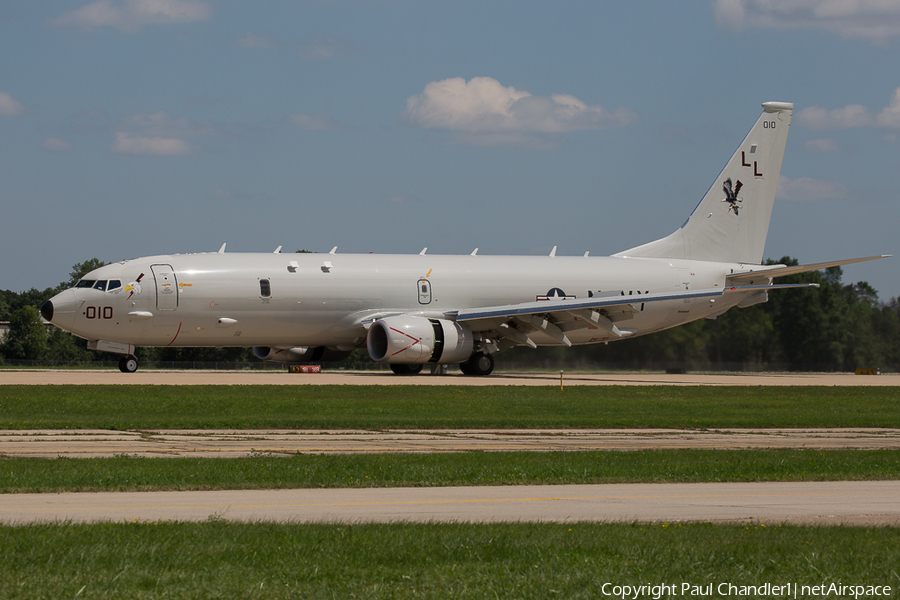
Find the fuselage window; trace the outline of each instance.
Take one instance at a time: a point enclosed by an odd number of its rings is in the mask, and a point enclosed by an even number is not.
[[[101,291],[105,291],[107,283],[107,281],[105,280],[99,280],[94,284],[93,288]]]
[[[107,286],[107,291],[109,291],[120,288],[121,286],[121,281],[119,280],[110,280]]]
[[[259,279],[260,289],[260,294],[262,298],[267,298],[271,296],[271,292],[270,281],[267,279]]]
[[[96,282],[96,280],[91,280],[81,279],[83,280],[79,280],[75,287],[78,288],[92,288]]]

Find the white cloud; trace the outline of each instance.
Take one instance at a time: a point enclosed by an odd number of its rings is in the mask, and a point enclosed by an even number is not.
[[[836,152],[840,150],[839,144],[833,138],[821,138],[819,139],[809,140],[805,142],[804,146],[807,151],[812,152]]]
[[[138,130],[152,135],[159,136],[171,135],[177,137],[208,137],[216,134],[216,130],[208,124],[195,124],[184,118],[173,118],[163,111],[149,114],[139,113],[122,119],[122,127],[134,130]]]
[[[321,37],[304,42],[301,46],[299,52],[300,57],[305,60],[326,60],[353,54],[353,51],[350,45],[336,38],[330,37]]]
[[[124,132],[116,132],[116,141],[111,147],[112,151],[117,153],[141,155],[184,155],[192,152],[191,146],[184,140],[176,138],[169,138],[134,136]]]
[[[65,151],[71,146],[70,142],[57,138],[49,138],[44,142],[43,146],[45,149],[53,151]]]
[[[8,93],[4,92],[0,92],[0,116],[16,116],[24,113],[24,108],[22,104],[17,101]]]
[[[779,29],[804,28],[820,29],[838,34],[846,38],[862,38],[878,44],[884,43],[890,38],[900,36],[900,3],[895,0],[714,0],[714,14],[718,25],[739,29],[750,27],[763,27]]]
[[[301,128],[307,130],[332,130],[341,128],[341,124],[327,115],[312,115],[301,113],[295,113],[290,116],[292,123]]]
[[[855,104],[843,108],[830,110],[816,106],[805,108],[798,113],[798,124],[810,129],[818,130],[833,129],[843,129],[867,127],[874,125],[876,121],[867,108],[861,105]]]
[[[804,127],[815,130],[864,128],[869,127],[876,127],[894,130],[900,129],[900,87],[896,87],[893,92],[890,104],[884,108],[876,115],[872,114],[867,107],[857,104],[850,105],[837,109],[828,109],[816,106],[805,108],[800,111],[797,116],[797,123]]]
[[[255,34],[251,32],[249,32],[237,39],[236,44],[238,47],[252,49],[271,49],[277,47],[278,43],[273,39],[267,36]]]
[[[877,118],[877,124],[882,127],[893,129],[900,129],[900,86],[894,90],[890,105],[884,108],[879,114]]]
[[[136,31],[147,25],[166,24],[181,24],[208,20],[212,13],[212,6],[204,0],[124,0],[117,2],[110,0],[96,0],[91,3],[66,13],[54,20],[53,24],[59,27],[70,27],[88,32],[97,27],[110,26],[125,32]]]
[[[844,199],[849,198],[850,192],[844,185],[836,182],[823,181],[807,177],[802,177],[794,179],[782,175],[779,179],[776,195],[780,200],[801,202],[834,199]]]
[[[195,124],[184,118],[174,118],[161,111],[151,114],[141,113],[123,118],[116,133],[116,141],[111,147],[112,151],[118,153],[146,155],[182,155],[194,153],[197,149],[187,140],[191,138],[212,137],[218,133],[212,126],[205,124]]]
[[[632,109],[622,108],[611,111],[599,105],[589,105],[570,95],[534,96],[528,92],[511,87],[504,87],[497,80],[487,77],[476,77],[467,82],[461,77],[428,83],[421,94],[409,97],[402,117],[415,126],[430,129],[443,129],[485,136],[480,141],[487,145],[519,143],[533,138],[527,134],[557,134],[574,131],[612,128],[626,126],[638,117]],[[471,136],[467,136],[468,143],[478,143]]]

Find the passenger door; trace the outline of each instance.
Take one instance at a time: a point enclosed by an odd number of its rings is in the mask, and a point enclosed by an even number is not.
[[[156,305],[158,310],[162,310],[175,311],[178,305],[178,291],[176,278],[173,270],[170,265],[151,265],[151,270],[155,279],[156,295]]]

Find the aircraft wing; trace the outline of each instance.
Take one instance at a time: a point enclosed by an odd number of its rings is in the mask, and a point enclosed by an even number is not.
[[[768,279],[796,274],[850,264],[889,257],[892,255],[880,255],[868,257],[842,260],[795,266],[775,265],[764,265],[756,270],[733,274],[728,276],[728,281],[732,283],[751,283],[756,282],[762,279]]]
[[[729,293],[804,287],[818,287],[818,284],[798,284],[739,286],[698,290],[684,290],[625,296],[621,294],[581,299],[539,301],[497,306],[473,308],[444,312],[447,317],[461,323],[467,323],[476,331],[491,331],[491,335],[535,347],[528,334],[539,330],[566,345],[572,346],[564,332],[589,327],[599,327],[618,337],[625,337],[633,334],[634,330],[619,328],[616,323],[632,318],[634,313],[641,311],[644,303],[701,298],[715,298]]]

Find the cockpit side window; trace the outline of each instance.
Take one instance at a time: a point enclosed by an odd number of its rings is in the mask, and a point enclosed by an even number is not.
[[[267,298],[271,297],[271,288],[269,279],[259,279],[260,291],[260,296],[263,298]]]
[[[121,287],[121,281],[119,280],[110,280],[107,286],[107,291],[111,291],[117,289]]]
[[[89,288],[93,287],[96,282],[96,280],[92,280],[82,279],[83,280],[79,280],[75,287],[78,288]]]
[[[105,291],[107,283],[107,281],[105,280],[99,280],[94,284],[93,288],[101,291]]]

